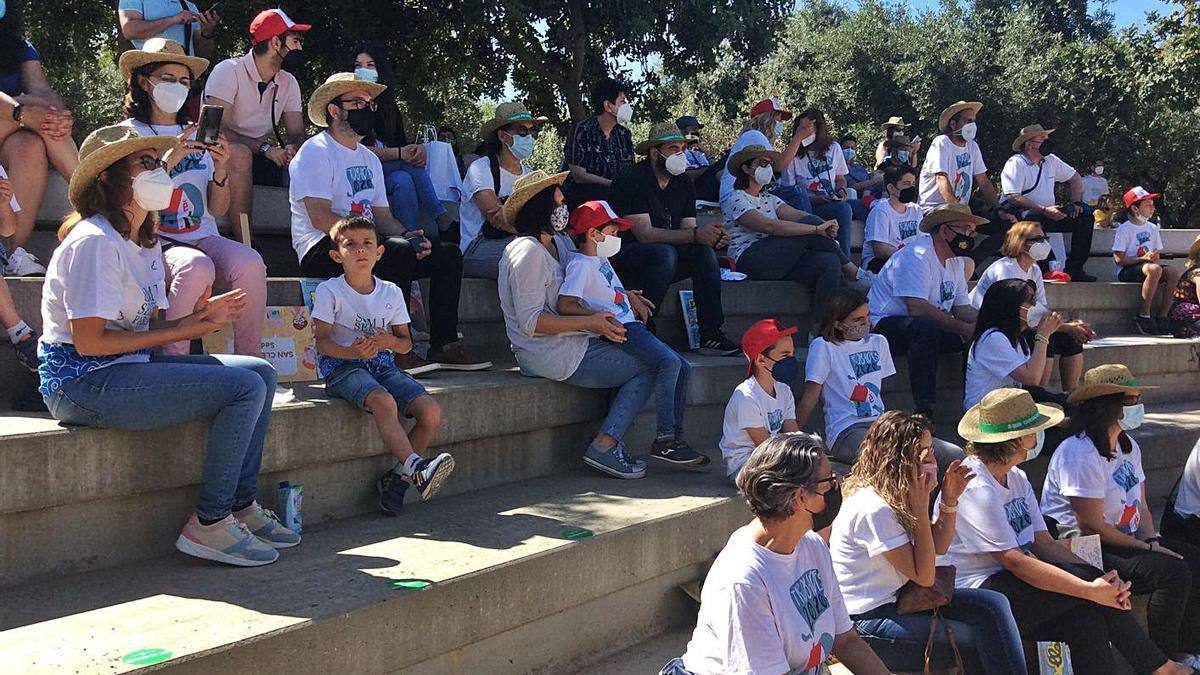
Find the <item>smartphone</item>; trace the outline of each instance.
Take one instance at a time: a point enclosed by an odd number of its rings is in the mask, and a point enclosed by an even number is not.
[[[915,145],[921,142],[921,138],[918,134],[918,136],[913,137],[910,142],[910,144]]]
[[[217,2],[208,9],[206,13],[210,12],[214,12],[218,14],[222,13],[224,8],[224,2]]]
[[[221,128],[221,123],[223,115],[223,107],[219,106],[205,104],[201,106],[197,134],[196,138],[198,142],[208,145],[213,145],[217,143]]]

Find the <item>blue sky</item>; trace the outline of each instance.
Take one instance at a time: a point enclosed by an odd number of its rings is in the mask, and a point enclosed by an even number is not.
[[[1117,27],[1125,27],[1141,22],[1148,11],[1157,11],[1161,14],[1166,14],[1179,7],[1163,0],[1113,0],[1108,7],[1109,11],[1113,13]],[[940,6],[940,0],[904,0],[902,4],[919,9],[934,8]],[[1100,3],[1091,2],[1094,7]]]

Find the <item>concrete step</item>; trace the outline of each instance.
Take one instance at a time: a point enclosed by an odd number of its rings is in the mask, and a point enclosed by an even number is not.
[[[268,670],[292,673],[495,673],[568,672],[665,628],[681,628],[694,620],[694,605],[676,586],[699,579],[732,530],[749,519],[748,511],[717,471],[701,474],[671,471],[643,481],[617,481],[580,470],[439,500],[411,508],[396,519],[363,516],[306,529],[301,546],[283,551],[277,564],[239,571],[176,555],[91,573],[59,577],[0,591],[0,661],[23,673],[120,673],[139,669],[121,658],[140,649],[163,649],[173,656],[164,666],[183,673],[246,672]],[[394,588],[398,580],[422,580],[430,584],[418,592]],[[564,534],[570,528],[586,528],[593,536],[573,541]]]

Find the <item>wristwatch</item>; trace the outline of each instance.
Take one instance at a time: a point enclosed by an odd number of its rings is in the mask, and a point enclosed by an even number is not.
[[[258,149],[259,154],[265,155],[269,150],[273,147],[271,143],[267,142],[263,142]]]

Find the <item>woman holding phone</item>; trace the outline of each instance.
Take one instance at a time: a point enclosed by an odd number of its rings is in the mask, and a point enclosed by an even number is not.
[[[43,335],[39,344],[41,393],[52,416],[66,424],[138,431],[167,427],[197,419],[211,419],[198,502],[175,545],[189,555],[239,566],[266,565],[279,557],[275,549],[297,545],[300,539],[254,500],[264,441],[270,419],[275,371],[266,360],[244,356],[183,356],[152,354],[150,349],[197,338],[216,330],[246,310],[246,293],[239,288],[216,298],[205,294],[177,320],[158,320],[159,310],[169,307],[155,209],[173,193],[161,154],[181,144],[175,136],[142,136],[128,125],[116,125],[95,130],[81,145],[80,162],[69,183],[69,197],[74,209],[58,231],[61,242],[51,258],[42,292]]]
[[[220,235],[214,216],[226,214],[229,204],[227,164],[229,149],[225,136],[218,132],[214,143],[205,145],[197,140],[198,126],[192,123],[184,106],[192,82],[207,69],[208,60],[185,55],[179,43],[161,38],[148,39],[141,49],[123,52],[119,65],[127,84],[124,123],[142,136],[175,136],[179,143],[163,156],[173,190],[163,203],[149,205],[158,209],[159,232],[164,240],[168,307],[166,320],[184,318],[207,292],[240,288],[245,295],[246,309],[233,324],[235,354],[260,357],[266,303],[266,268],[259,254],[251,247]],[[183,340],[163,345],[164,353],[175,355],[189,354],[191,342]]]

